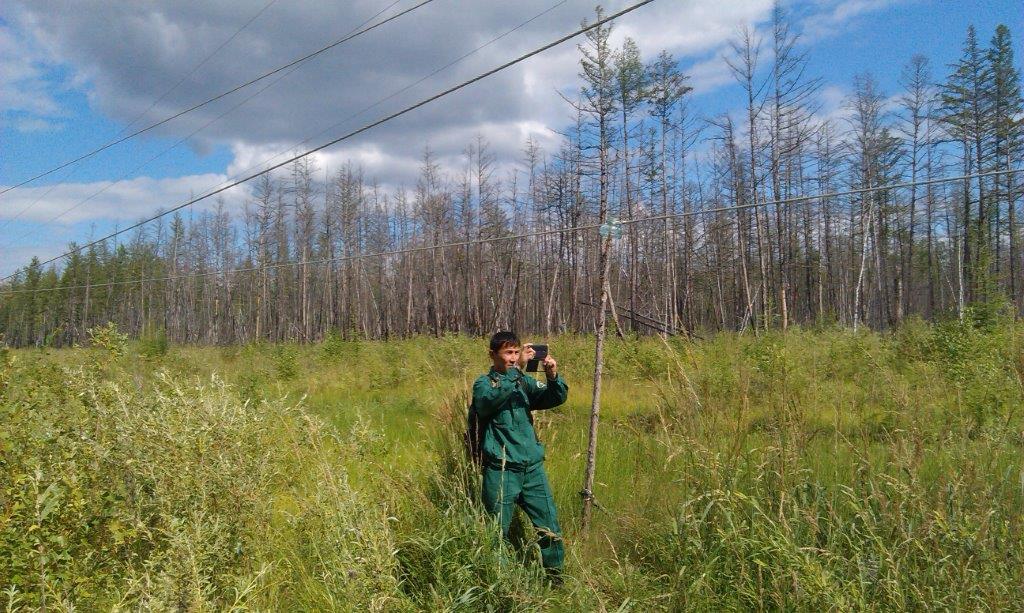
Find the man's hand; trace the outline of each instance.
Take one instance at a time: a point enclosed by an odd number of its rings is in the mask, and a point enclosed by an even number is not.
[[[527,362],[535,357],[536,352],[531,343],[525,343],[521,351],[518,366],[521,371],[525,371]]]
[[[550,354],[543,360],[542,365],[546,374],[547,378],[552,380],[557,377],[557,362]]]

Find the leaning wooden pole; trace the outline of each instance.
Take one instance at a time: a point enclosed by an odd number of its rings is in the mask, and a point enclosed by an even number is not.
[[[600,409],[600,400],[603,364],[603,356],[607,319],[606,311],[610,288],[608,280],[610,264],[610,251],[612,235],[610,234],[602,239],[599,260],[599,281],[601,289],[600,305],[598,309],[595,351],[595,362],[588,448],[584,484],[581,494],[583,498],[582,521],[581,530],[586,531],[589,525],[594,501],[593,489],[595,476],[597,437]]]

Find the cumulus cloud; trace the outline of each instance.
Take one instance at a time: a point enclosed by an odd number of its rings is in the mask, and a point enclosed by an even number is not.
[[[527,0],[517,3],[475,3],[470,7],[458,6],[450,0],[440,0],[332,51],[293,72],[237,110],[203,130],[200,137],[216,142],[243,142],[250,146],[297,142],[336,123],[555,4],[550,0]],[[238,0],[160,5],[145,2],[114,5],[100,0],[82,0],[69,15],[57,0],[17,3],[12,18],[89,81],[91,102],[104,113],[122,121],[134,118],[237,29],[254,7]],[[452,132],[494,131],[505,137],[527,124],[563,125],[568,112],[555,90],[575,87],[578,53],[570,43],[362,137],[360,141],[372,141],[389,156],[407,157],[428,142],[443,154],[453,154],[466,145],[451,137]],[[147,119],[163,117],[331,41],[387,5],[383,0],[359,0],[348,3],[275,4],[182,85],[163,98]],[[738,23],[764,18],[770,0],[747,2],[654,3],[616,23],[616,38],[633,37],[649,57],[664,47],[678,55],[705,52],[720,44]],[[462,80],[576,28],[583,19],[593,20],[592,0],[572,0],[427,82],[346,123],[352,128],[439,89]],[[168,125],[164,132],[179,136],[207,123],[249,95],[246,91]],[[627,2],[609,2],[608,13],[623,7]]]
[[[336,137],[576,29],[583,19],[594,21],[593,0],[524,0],[515,3],[435,1],[410,15],[339,47],[289,73],[238,93],[160,128],[162,135],[179,138],[204,127],[189,143],[196,151],[227,146],[234,156],[224,175],[204,175],[158,180],[143,177],[118,183],[61,219],[66,229],[93,219],[133,221],[206,191],[228,177],[238,177]],[[341,3],[277,2],[176,88],[168,90],[227,39],[261,6],[239,0],[110,3],[104,0],[78,0],[71,12],[61,0],[12,0],[0,8],[0,105],[27,113],[17,130],[50,129],[61,111],[47,74],[55,67],[67,68],[63,85],[86,93],[94,110],[125,124],[154,106],[136,126],[173,114],[340,37],[389,4],[388,0],[353,0]],[[322,152],[314,158],[321,171],[333,171],[349,160],[361,165],[369,178],[388,186],[413,185],[426,146],[444,168],[456,173],[464,163],[463,151],[479,134],[489,141],[503,178],[520,158],[527,137],[552,152],[559,142],[555,130],[569,124],[571,111],[559,94],[573,97],[578,84],[579,38],[403,117]],[[762,26],[771,14],[772,0],[654,2],[616,22],[613,38],[618,45],[627,35],[637,41],[646,60],[665,48],[680,60],[698,94],[708,94],[731,81],[722,57],[727,43],[743,25]],[[0,207],[0,220],[38,199],[23,219],[42,224],[104,186],[100,183],[66,183],[53,188],[22,188],[5,196],[8,206]],[[896,0],[802,0],[798,4],[805,31],[823,37],[854,17],[883,7]],[[376,103],[554,5],[549,13],[408,91]],[[627,6],[628,0],[606,1],[606,14]],[[230,202],[240,203],[246,191],[225,195]],[[392,14],[412,4],[404,1],[388,12]],[[243,103],[251,94],[265,87],[265,91]]]
[[[141,177],[115,183],[110,181],[79,183],[66,183],[50,186],[20,188],[5,195],[4,206],[0,208],[0,223],[12,220],[18,212],[25,211],[18,218],[19,222],[47,224],[47,229],[53,225],[72,226],[81,222],[96,218],[131,223],[150,215],[155,211],[173,207],[223,184],[226,176],[218,174],[205,174],[163,179]],[[248,195],[245,185],[222,193],[226,204],[240,207]],[[216,199],[211,198],[195,205],[196,210],[211,209],[216,206]]]
[[[827,121],[839,126],[844,126],[851,116],[852,109],[849,104],[849,92],[846,88],[836,85],[825,85],[818,93],[818,105],[817,119],[821,122]]]
[[[694,88],[694,94],[704,94],[709,93],[728,83],[732,82],[733,76],[726,60],[726,55],[724,49],[709,58],[691,65],[686,71],[690,78],[690,86]]]
[[[16,114],[21,114],[16,119],[21,122],[44,121],[41,117],[51,117],[60,114],[60,107],[53,94],[48,68],[55,59],[38,45],[33,37],[27,36],[0,20],[0,116],[7,118]],[[6,119],[4,123],[12,123],[11,119]]]

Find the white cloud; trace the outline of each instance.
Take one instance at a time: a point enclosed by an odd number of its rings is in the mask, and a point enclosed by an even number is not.
[[[827,121],[832,122],[835,126],[845,127],[845,123],[851,115],[852,110],[848,103],[849,93],[845,88],[833,84],[822,87],[818,94],[818,97],[820,106],[817,113],[817,119],[822,122]]]
[[[48,68],[52,59],[35,44],[33,37],[26,37],[0,20],[0,114],[25,113],[30,115],[29,120],[60,115],[60,107],[53,95],[47,77]]]
[[[355,118],[342,120],[553,5],[553,0],[526,0],[516,3],[473,3],[471,10],[452,0],[441,0],[317,58],[206,129],[190,143],[197,149],[227,145],[235,156],[224,175],[202,175],[163,180],[140,178],[122,182],[60,220],[69,227],[96,219],[132,221],[182,201],[281,152],[278,161],[294,153],[298,143],[325,130],[300,149],[319,144],[547,42],[578,27],[583,18],[593,21],[593,0],[572,0],[441,74]],[[240,0],[213,0],[201,3],[110,3],[103,0],[80,0],[71,12],[61,0],[11,0],[0,11],[0,108],[24,110],[23,130],[46,129],[61,112],[54,93],[61,86],[85,91],[97,110],[121,123],[135,118],[235,31],[258,7]],[[462,151],[479,134],[487,139],[500,162],[495,175],[504,179],[520,160],[525,139],[531,135],[551,155],[559,141],[552,129],[568,125],[572,113],[557,91],[572,97],[578,85],[578,38],[433,104],[315,155],[319,169],[333,171],[349,159],[363,166],[368,180],[375,178],[385,185],[413,185],[426,145],[443,167],[456,173],[464,165]],[[354,0],[343,3],[276,3],[184,83],[166,95],[147,116],[148,121],[169,115],[334,40],[388,4],[387,0]],[[655,2],[617,21],[613,38],[617,45],[626,35],[636,39],[648,61],[664,48],[678,59],[698,93],[708,94],[732,81],[722,56],[741,25],[762,26],[770,15],[772,0],[688,0]],[[802,0],[794,2],[805,42],[839,32],[854,18],[905,0]],[[103,183],[70,183],[57,186],[24,217],[38,224],[48,220],[100,188]],[[249,94],[248,89],[161,128],[160,133],[179,138],[217,118]],[[6,195],[0,220],[40,197],[48,188],[21,188]],[[69,70],[64,84],[48,82],[47,73],[57,65]],[[834,90],[822,93],[827,113],[841,113],[841,103],[829,104]],[[608,14],[627,6],[627,0],[606,2]],[[242,191],[227,198],[244,199]]]
[[[0,251],[3,257],[0,257],[0,278],[13,274],[20,269],[34,257],[38,257],[40,261],[45,261],[60,255],[66,251],[68,241],[73,240],[71,236],[64,232],[60,232],[49,236],[47,241],[39,245],[27,246],[3,247]]]
[[[63,129],[64,124],[37,117],[16,117],[12,120],[0,121],[0,125],[10,125],[15,130],[19,132],[26,133],[54,132]]]
[[[203,194],[224,183],[226,176],[217,174],[204,174],[165,179],[142,177],[114,183],[109,181],[82,183],[66,183],[53,186],[23,187],[5,194],[4,206],[0,208],[0,221],[12,220],[19,212],[24,211],[18,218],[18,222],[47,224],[46,228],[69,226],[93,219],[134,222],[151,215],[161,209],[167,209]],[[247,196],[247,188],[241,186],[223,193],[224,201],[233,207],[240,206]],[[215,199],[211,198],[196,205],[196,210],[215,208]],[[21,237],[11,236],[9,240],[19,241]]]
[[[810,15],[803,23],[803,35],[807,43],[834,35],[848,26],[854,19],[869,13],[887,9],[906,0],[825,0],[821,2],[823,10]]]
[[[664,48],[680,57],[705,53],[709,50],[718,48],[723,42],[734,35],[737,27],[746,24],[754,24],[765,19],[769,14],[774,0],[724,1],[687,2],[679,3],[670,2],[652,5],[642,18],[631,20],[622,24],[617,35],[619,39],[627,35],[638,41],[642,49],[652,55]]]
[[[551,0],[525,0],[519,3],[478,3],[468,11],[442,0],[321,56],[201,133],[204,139],[217,143],[244,141],[249,147],[298,142],[407,84],[552,5]],[[74,68],[75,82],[88,81],[91,102],[106,114],[123,121],[134,118],[237,29],[254,7],[238,0],[162,5],[136,3],[113,5],[99,0],[83,1],[70,14],[55,0],[16,3],[10,18]],[[564,126],[570,112],[555,89],[576,89],[580,38],[359,138],[359,142],[373,142],[387,158],[415,157],[428,141],[442,155],[455,155],[466,145],[449,136],[453,132],[493,132],[507,138],[513,130],[493,130],[494,124]],[[385,6],[385,0],[360,0],[350,3],[308,3],[301,7],[273,6],[181,86],[166,96],[149,115],[150,120],[186,107],[335,38]],[[737,24],[765,18],[771,0],[757,1],[657,3],[642,8],[615,23],[617,41],[628,35],[638,40],[648,58],[664,47],[680,57],[717,48]],[[577,27],[582,19],[593,20],[593,0],[572,0],[444,73],[351,122],[353,127],[531,49]],[[161,129],[176,136],[190,132],[231,107],[243,97],[242,92]],[[608,2],[608,14],[627,5],[625,0]],[[522,142],[497,145],[514,152],[521,148]]]
[[[694,89],[694,94],[701,94],[709,93],[733,81],[733,76],[725,59],[725,50],[723,49],[707,59],[699,62],[687,68],[684,72],[691,78],[689,83]]]

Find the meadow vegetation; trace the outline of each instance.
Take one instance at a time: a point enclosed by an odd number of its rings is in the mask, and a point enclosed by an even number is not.
[[[331,336],[320,345],[172,346],[157,332],[131,342],[112,327],[94,329],[88,348],[4,351],[0,371],[0,602],[9,609],[306,610],[830,610],[1013,609],[1024,597],[1024,421],[1021,417],[1024,326],[994,314],[977,313],[961,322],[909,322],[889,335],[827,328],[751,335],[721,334],[707,340],[628,338],[609,341],[595,494],[600,505],[589,533],[579,532],[579,497],[586,446],[593,340],[579,335],[548,339],[570,386],[570,402],[537,419],[567,543],[567,581],[560,589],[547,586],[521,520],[514,529],[512,547],[501,543],[473,500],[479,480],[459,447],[469,384],[487,365],[484,341],[454,336],[371,343]]]

